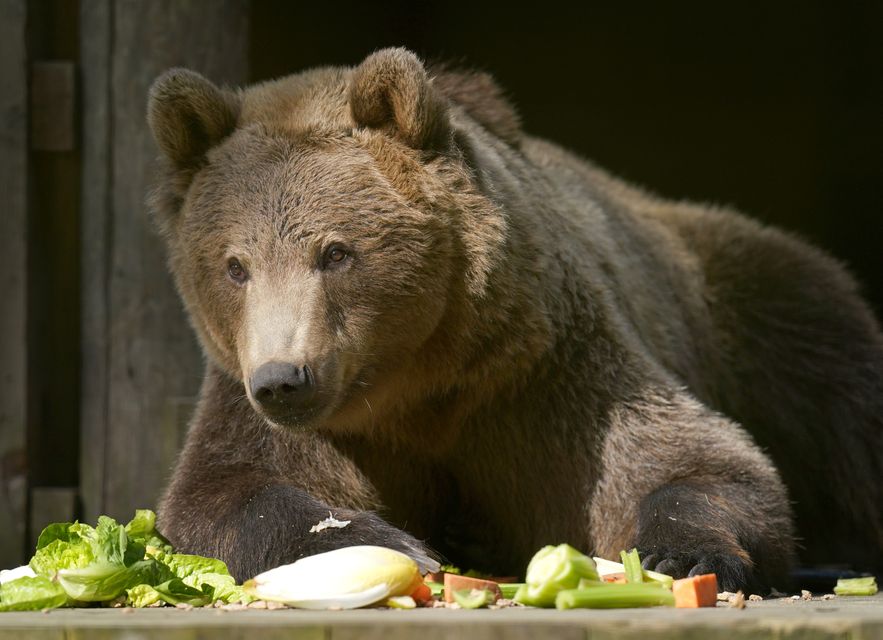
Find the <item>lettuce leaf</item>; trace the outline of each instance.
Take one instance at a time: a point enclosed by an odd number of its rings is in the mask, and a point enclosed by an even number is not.
[[[72,599],[85,602],[97,602],[111,600],[121,595],[128,589],[140,584],[155,584],[167,579],[169,572],[167,568],[151,558],[137,562],[127,567],[114,563],[94,562],[82,569],[70,569],[60,570],[57,575],[58,582]]]
[[[123,594],[126,589],[142,583],[156,584],[174,576],[169,569],[152,558],[145,559],[146,547],[139,539],[130,538],[125,528],[109,517],[100,515],[96,528],[82,523],[62,523],[50,525],[40,534],[37,550],[29,565],[40,576],[56,580],[71,599],[90,602],[111,600]],[[153,519],[136,514],[137,525],[133,528],[138,536],[149,535],[153,530]]]
[[[3,584],[0,588],[0,611],[24,611],[39,610],[60,607],[67,603],[68,597],[63,588],[58,584],[43,576],[35,577],[22,577]]]
[[[127,603],[135,607],[146,607],[161,600],[171,605],[182,604],[187,604],[195,607],[208,605],[214,601],[214,589],[209,585],[205,585],[201,588],[196,588],[186,584],[179,578],[175,578],[154,586],[144,584],[136,586],[127,592]]]
[[[145,509],[140,509],[135,511],[135,517],[126,525],[125,529],[127,534],[132,541],[142,543],[147,549],[148,553],[162,552],[165,553],[172,553],[172,546],[169,541],[156,531],[155,526],[156,517],[153,511]]]
[[[182,554],[172,554],[158,553],[153,556],[158,560],[163,563],[171,569],[177,577],[182,579],[192,576],[198,576],[204,574],[212,574],[229,575],[228,569],[225,563],[220,560],[196,555]]]
[[[95,527],[79,522],[54,523],[46,527],[39,536],[35,553],[28,565],[38,577],[12,580],[3,585],[0,597],[0,610],[18,610],[37,609],[82,603],[108,601],[125,594],[130,605],[142,607],[161,602],[172,604],[184,603],[199,607],[219,599],[224,602],[247,602],[253,599],[245,594],[241,586],[237,586],[225,563],[219,560],[195,555],[173,553],[172,545],[155,529],[156,517],[151,510],[137,510],[133,519],[124,526],[108,516],[100,516]]]

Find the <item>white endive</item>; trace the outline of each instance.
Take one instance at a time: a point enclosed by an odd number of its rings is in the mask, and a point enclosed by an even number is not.
[[[307,557],[262,573],[244,584],[245,593],[262,600],[281,602],[294,607],[309,609],[351,609],[378,603],[391,597],[408,595],[418,587],[422,579],[416,563],[405,554],[386,548],[374,546],[353,546]]]

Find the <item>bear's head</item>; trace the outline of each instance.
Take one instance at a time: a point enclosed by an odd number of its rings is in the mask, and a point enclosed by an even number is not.
[[[150,91],[148,121],[164,159],[165,172],[151,203],[167,246],[172,273],[206,354],[226,373],[242,381],[252,406],[273,424],[287,426],[329,426],[352,430],[372,422],[373,414],[434,390],[440,394],[464,376],[465,363],[488,338],[480,327],[494,321],[487,309],[493,279],[505,278],[506,217],[481,190],[458,137],[455,112],[466,113],[447,98],[416,56],[400,48],[374,52],[358,68],[321,68],[238,91],[220,88],[195,72],[177,69],[160,76]]]

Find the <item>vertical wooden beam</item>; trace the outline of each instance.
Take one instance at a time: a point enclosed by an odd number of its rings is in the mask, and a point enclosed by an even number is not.
[[[145,198],[152,181],[156,150],[145,121],[146,95],[155,76],[171,66],[187,66],[220,83],[242,83],[247,77],[248,0],[153,0],[149,3],[138,0],[82,0],[83,54],[95,57],[97,68],[84,69],[85,112],[90,113],[90,103],[106,111],[99,117],[91,113],[84,124],[84,288],[99,287],[84,304],[84,351],[83,496],[87,519],[101,513],[128,519],[135,507],[154,507],[172,467],[186,421],[181,417],[196,398],[202,375],[202,357],[167,271],[165,251],[146,214]],[[97,25],[98,39],[90,44],[87,22]],[[99,140],[89,142],[91,121],[98,129]],[[98,251],[85,262],[86,240]],[[98,187],[91,186],[94,175],[100,178]],[[107,73],[91,79],[86,75]]]
[[[26,331],[26,280],[27,178],[27,112],[26,5],[24,0],[0,0],[0,193],[4,199],[0,211],[0,254],[3,258],[5,273],[3,285],[3,311],[0,315],[0,524],[0,567],[16,566],[24,560],[26,517],[26,382],[27,376]]]
[[[107,298],[111,180],[111,89],[110,85],[113,0],[82,0],[80,4],[80,68],[82,95],[81,137],[82,141],[81,206],[81,335],[80,488],[84,520],[94,522],[104,509],[104,494],[105,454],[107,441],[108,359],[108,302]]]

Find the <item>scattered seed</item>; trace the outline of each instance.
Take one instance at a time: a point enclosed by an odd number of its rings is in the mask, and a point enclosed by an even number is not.
[[[763,600],[763,597],[757,594],[753,594],[749,595],[748,600],[752,602],[758,602]]]
[[[746,603],[744,595],[742,591],[737,591],[729,600],[729,607],[733,608],[742,609],[746,608]]]

